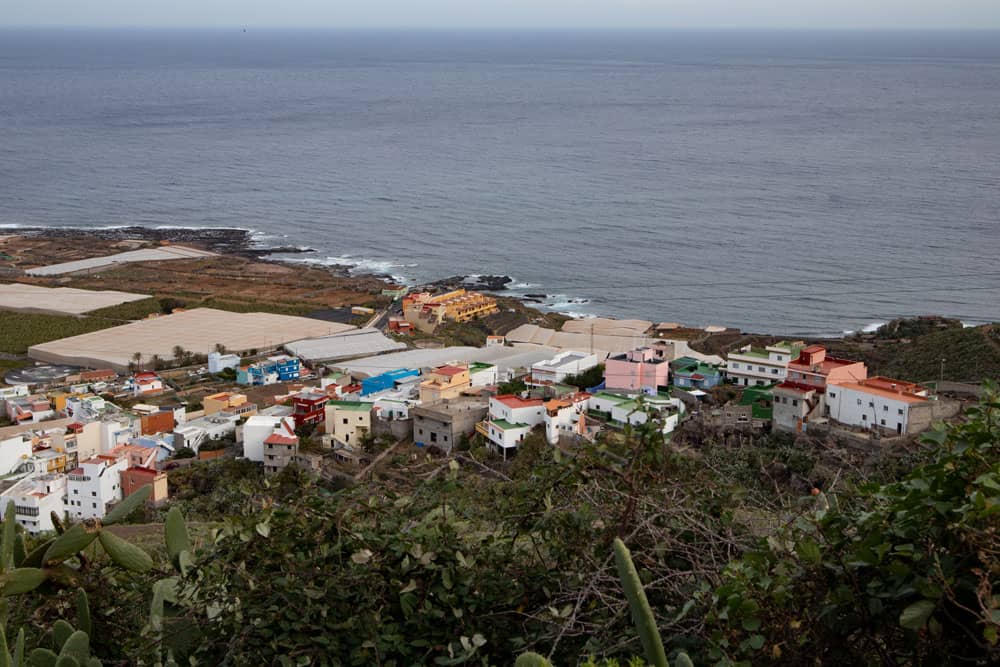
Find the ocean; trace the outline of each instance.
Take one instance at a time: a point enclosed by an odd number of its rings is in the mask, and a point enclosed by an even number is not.
[[[0,30],[0,225],[92,227],[127,225],[247,228],[263,243],[309,246],[317,251],[288,260],[345,263],[416,283],[464,273],[513,276],[516,294],[544,294],[545,307],[576,314],[631,317],[795,335],[837,335],[896,317],[934,313],[977,323],[1000,318],[1000,33],[687,31],[571,32],[24,30]]]

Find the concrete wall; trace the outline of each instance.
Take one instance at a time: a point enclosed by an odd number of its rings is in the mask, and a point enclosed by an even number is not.
[[[413,418],[407,419],[396,419],[392,420],[374,419],[372,422],[373,434],[377,437],[389,438],[397,441],[404,440],[411,438],[413,434]]]
[[[919,433],[928,429],[937,421],[951,418],[960,413],[962,406],[961,402],[949,400],[934,400],[923,404],[911,406],[909,411],[908,428],[908,433]]]

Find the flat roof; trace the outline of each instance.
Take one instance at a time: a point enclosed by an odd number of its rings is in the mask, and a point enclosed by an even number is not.
[[[48,287],[18,283],[0,284],[0,309],[12,310],[22,312],[35,312],[80,315],[90,311],[148,298],[148,295],[109,290],[105,291],[88,290],[63,287]]]
[[[191,352],[208,353],[220,343],[230,350],[244,352],[254,349],[267,349],[306,336],[322,336],[354,329],[346,325],[307,318],[258,312],[238,313],[206,308],[198,308],[41,344],[28,348],[29,357],[46,362],[95,367],[112,367],[125,370],[133,359],[133,353],[141,353],[147,363],[154,354],[165,360],[172,359],[175,346],[180,346]]]
[[[299,340],[285,344],[286,350],[308,361],[326,361],[359,357],[407,349],[405,344],[388,338],[375,328],[365,328],[339,333],[329,336]]]
[[[498,366],[500,373],[511,369],[530,368],[533,364],[552,358],[558,350],[542,346],[527,345],[525,346],[477,348],[466,346],[458,346],[433,349],[415,349],[347,361],[338,363],[337,367],[353,374],[362,374],[372,376],[401,367],[416,368],[432,368],[455,362],[480,362]]]
[[[25,270],[27,274],[33,276],[47,276],[60,275],[84,271],[92,271],[122,263],[162,261],[184,259],[197,259],[216,256],[216,253],[184,246],[174,245],[168,245],[155,248],[137,250],[34,268]]]

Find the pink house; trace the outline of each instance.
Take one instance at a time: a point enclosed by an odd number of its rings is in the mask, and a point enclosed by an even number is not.
[[[648,393],[656,393],[658,389],[669,385],[669,361],[655,350],[648,347],[643,347],[629,352],[607,358],[605,365],[605,387],[609,389],[641,391]]]

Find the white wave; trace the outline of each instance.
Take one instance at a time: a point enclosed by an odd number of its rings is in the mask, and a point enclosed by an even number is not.
[[[849,336],[858,333],[873,333],[886,324],[886,321],[879,321],[864,325],[860,330],[843,330],[842,335]]]
[[[279,254],[269,256],[287,262],[309,264],[325,266],[346,266],[351,274],[369,275],[373,274],[390,276],[395,282],[408,283],[414,283],[414,279],[393,271],[402,268],[413,268],[419,265],[415,263],[401,263],[383,260],[347,256],[307,257],[284,257]]]
[[[594,319],[598,317],[598,315],[590,313],[586,313],[571,311],[561,311],[560,314],[567,316],[574,319]]]
[[[507,288],[511,290],[523,290],[536,288],[541,286],[539,284],[524,282],[512,282],[507,285]]]

